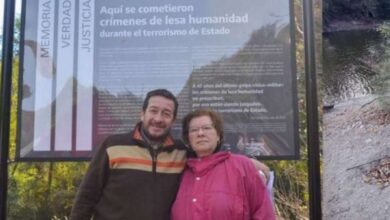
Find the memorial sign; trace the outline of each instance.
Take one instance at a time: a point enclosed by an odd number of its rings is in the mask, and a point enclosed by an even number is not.
[[[212,108],[223,114],[225,125],[224,149],[264,159],[297,159],[299,154],[294,30],[292,2],[280,0],[253,1],[249,0],[233,0],[189,1],[167,0],[158,1],[142,0],[127,1],[123,0],[108,1],[100,0],[33,0],[23,2],[23,16],[22,62],[20,88],[18,149],[17,156],[19,160],[66,160],[87,159],[106,136],[113,134],[127,132],[139,121],[142,101],[148,91],[158,88],[167,88],[177,96],[179,101],[179,112],[177,121],[171,132],[180,139],[180,123],[183,116],[191,110],[202,107]]]

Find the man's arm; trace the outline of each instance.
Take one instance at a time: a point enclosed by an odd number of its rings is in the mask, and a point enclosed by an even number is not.
[[[107,154],[106,149],[103,144],[95,154],[84,177],[82,182],[79,187],[73,206],[70,217],[70,220],[90,220],[93,215],[95,206],[99,201],[106,181],[109,173],[109,166]]]

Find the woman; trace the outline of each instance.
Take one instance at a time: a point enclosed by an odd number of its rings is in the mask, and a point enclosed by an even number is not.
[[[252,162],[247,157],[226,152],[218,151],[221,147],[223,138],[223,123],[219,114],[209,109],[199,109],[188,114],[183,121],[183,138],[185,142],[189,144],[194,153],[193,157],[188,159],[186,169],[183,175],[181,184],[176,199],[172,208],[172,220],[254,220],[274,220],[275,216],[271,202],[267,194],[265,186]]]

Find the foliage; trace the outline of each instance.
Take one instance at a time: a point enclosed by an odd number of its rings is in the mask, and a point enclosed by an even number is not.
[[[265,162],[275,173],[275,183],[274,188],[275,206],[279,219],[308,219],[308,203],[309,199],[308,188],[308,172],[307,174],[308,166],[307,138],[306,119],[306,107],[304,97],[304,93],[302,89],[304,82],[301,76],[298,82],[300,90],[299,97],[299,126],[300,130],[299,134],[300,156],[300,160],[290,161],[292,160]],[[299,75],[304,75],[302,71]]]
[[[390,42],[390,22],[385,22],[385,23],[381,25],[378,29]]]
[[[78,186],[87,167],[87,163],[32,163],[16,163],[13,158],[15,157],[17,127],[18,87],[19,58],[14,56],[13,63],[12,92],[11,105],[10,144],[10,158],[9,175],[8,198],[8,215],[7,219],[14,220],[22,219],[29,220],[51,219],[53,216],[67,216],[70,211],[72,203],[74,197]],[[56,217],[57,220],[62,218]]]
[[[379,99],[382,105],[382,109],[390,113],[390,77],[390,22],[386,22],[380,26],[379,26],[378,30],[382,35],[384,39],[383,43],[384,53],[381,60],[382,60],[376,67],[378,73],[373,81],[373,85],[374,85],[376,89],[376,93],[379,95]]]
[[[50,219],[54,216],[67,216],[70,211],[77,187],[81,181],[82,177],[81,173],[85,173],[86,163],[39,163],[17,163],[12,165],[10,176],[9,190],[8,209],[8,219],[23,219],[30,220]]]

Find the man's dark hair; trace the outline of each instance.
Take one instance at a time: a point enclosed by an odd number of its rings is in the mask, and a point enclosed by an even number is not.
[[[149,103],[149,99],[152,97],[156,96],[160,96],[168,99],[173,101],[174,103],[174,118],[176,118],[178,107],[178,102],[175,96],[169,91],[165,89],[157,89],[148,92],[145,99],[144,98],[143,107],[143,111],[145,112],[147,108]]]

